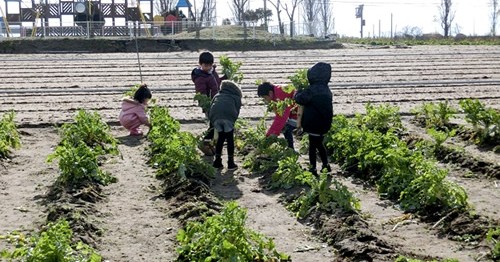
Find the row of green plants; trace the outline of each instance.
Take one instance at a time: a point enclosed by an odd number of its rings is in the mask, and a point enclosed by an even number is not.
[[[243,167],[253,172],[267,174],[271,174],[271,179],[268,185],[270,189],[277,189],[304,188],[290,203],[287,207],[290,211],[294,212],[298,218],[305,218],[314,210],[331,214],[339,210],[348,213],[356,212],[360,208],[359,201],[346,187],[336,180],[329,177],[326,173],[322,173],[317,177],[308,171],[304,170],[299,161],[299,154],[289,147],[284,139],[273,136],[266,137],[264,117],[257,126],[252,127],[246,122],[238,119],[237,126],[236,145],[240,153],[244,155],[244,160]]]
[[[12,150],[20,148],[21,144],[20,136],[14,121],[15,114],[12,110],[11,112],[4,114],[0,120],[0,158],[8,158],[11,154]]]
[[[185,227],[179,231],[176,237],[179,243],[177,261],[289,261],[289,256],[277,251],[272,240],[245,227],[246,215],[246,209],[240,207],[234,202],[227,202],[220,213],[211,216],[203,215],[202,221],[188,221]],[[211,179],[215,178],[215,169],[201,158],[197,150],[198,138],[188,132],[180,131],[180,123],[170,116],[167,108],[156,106],[151,108],[150,113],[152,126],[148,136],[150,143],[150,163],[156,170],[156,174],[158,178],[167,180],[173,176],[182,181],[205,184],[209,184]]]
[[[181,246],[176,250],[179,254],[178,261],[273,261],[291,261],[290,256],[277,251],[273,240],[259,233],[245,227],[247,217],[247,213],[246,209],[239,207],[236,202],[231,201],[227,203],[219,214],[205,218],[204,222],[191,222],[177,234],[177,239]]]
[[[4,240],[16,247],[13,251],[3,250],[0,253],[1,257],[10,261],[40,262],[45,261],[72,262],[101,262],[102,258],[93,248],[80,241],[74,241],[73,232],[68,222],[64,220],[58,220],[45,226],[40,231],[28,236],[20,232],[16,231],[4,236],[0,235],[0,239]]]
[[[431,216],[441,216],[453,210],[464,210],[468,208],[467,195],[464,189],[456,184],[445,179],[449,171],[439,168],[436,161],[428,157],[423,144],[419,144],[411,149],[399,137],[402,127],[398,108],[387,105],[381,105],[377,107],[368,104],[364,115],[358,114],[352,119],[339,115],[334,117],[332,127],[326,137],[327,146],[331,149],[333,160],[340,164],[341,168],[355,173],[360,177],[375,184],[380,195],[388,198],[397,201],[403,210]]]
[[[156,174],[157,178],[163,178],[167,177],[173,173],[179,174],[183,179],[196,178],[202,181],[208,181],[215,177],[215,169],[201,158],[197,150],[198,138],[191,133],[180,130],[180,123],[171,116],[166,107],[154,106],[149,111],[152,126],[147,136],[150,142],[149,151],[150,158],[149,162],[156,170]]]
[[[425,103],[411,111],[415,114],[415,121],[426,128],[433,129],[448,133],[452,136],[457,133],[471,133],[471,138],[474,143],[485,146],[492,146],[494,151],[500,150],[500,111],[494,109],[486,106],[482,102],[477,99],[469,99],[461,99],[459,102],[460,109],[454,107],[447,101],[435,103]],[[470,124],[472,128],[464,126],[460,126],[458,131],[453,131],[454,127],[450,122],[451,118],[459,113],[464,113],[466,122]]]
[[[71,189],[77,189],[95,183],[105,185],[116,180],[116,178],[101,170],[99,161],[107,154],[118,154],[117,141],[110,133],[110,128],[102,119],[98,113],[79,110],[73,122],[64,124],[59,129],[61,140],[54,152],[48,156],[47,161],[58,160],[59,174],[55,184]],[[39,231],[28,236],[16,231],[0,237],[15,247],[14,251],[2,250],[2,257],[11,261],[52,261],[75,262],[79,261],[92,262],[99,262],[103,259],[94,249],[81,241],[75,241],[70,224],[66,219],[60,219],[50,222]]]
[[[51,162],[57,159],[60,172],[57,181],[62,185],[72,188],[76,188],[95,183],[106,185],[116,181],[116,177],[104,171],[100,167],[100,161],[108,154],[116,155],[119,154],[116,138],[111,135],[109,125],[103,121],[100,115],[96,112],[90,112],[83,110],[79,110],[72,123],[66,123],[61,126],[59,130],[61,140],[54,152],[48,156],[47,161]]]
[[[271,189],[299,187],[306,188],[286,207],[291,211],[295,213],[297,217],[303,218],[310,214],[313,210],[318,210],[330,214],[338,210],[341,210],[348,213],[356,212],[359,208],[359,202],[347,188],[336,180],[330,178],[323,172],[318,178],[310,172],[303,169],[299,162],[299,154],[289,147],[284,139],[273,136],[265,137],[266,129],[265,123],[267,113],[255,128],[251,127],[246,123],[239,121],[238,128],[245,131],[237,133],[237,147],[245,156],[243,167],[248,169],[253,172],[271,172],[271,180],[268,185]],[[308,87],[309,83],[307,77],[307,69],[298,69],[293,76],[288,77],[291,83],[282,89],[289,93],[302,90]],[[292,105],[293,99],[284,99],[286,100],[272,101],[268,106],[268,112],[282,113],[286,107]]]

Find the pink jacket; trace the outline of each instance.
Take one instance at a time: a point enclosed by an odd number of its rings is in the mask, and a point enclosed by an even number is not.
[[[133,127],[137,127],[142,124],[149,125],[149,119],[145,111],[145,107],[146,106],[131,98],[124,98],[122,102],[122,109],[119,116],[119,120],[122,126],[128,129]]]
[[[276,114],[273,122],[266,134],[266,136],[274,135],[278,136],[286,125],[288,118],[297,120],[297,107],[294,102],[293,105],[286,107],[282,115],[278,114],[278,112],[275,112]],[[272,99],[274,101],[280,101],[286,98],[293,99],[295,92],[294,90],[290,93],[285,93],[280,86],[274,85],[274,95]]]

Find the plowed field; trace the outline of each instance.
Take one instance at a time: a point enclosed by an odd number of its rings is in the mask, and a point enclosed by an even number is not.
[[[14,151],[12,159],[0,160],[0,235],[17,228],[28,233],[44,223],[48,212],[45,202],[40,200],[57,175],[57,166],[44,161],[60,141],[55,126],[71,121],[78,109],[95,110],[112,126],[112,132],[120,141],[121,156],[104,164],[104,168],[117,176],[119,181],[103,189],[103,200],[92,204],[90,220],[103,231],[96,235],[80,237],[96,248],[108,261],[170,261],[175,259],[175,235],[180,226],[179,221],[169,215],[173,204],[156,197],[160,182],[154,179],[154,170],[147,165],[145,156],[146,140],[128,137],[127,131],[117,125],[121,96],[135,84],[143,82],[148,84],[159,105],[168,107],[172,116],[181,122],[183,129],[199,135],[205,128],[203,115],[193,98],[193,85],[189,75],[197,63],[198,53],[194,52],[140,53],[140,68],[137,53],[104,54],[68,53],[0,55],[0,115],[13,110],[21,134],[22,148]],[[351,46],[344,49],[321,50],[242,52],[215,52],[214,56],[226,55],[234,62],[243,62],[241,69],[245,77],[242,83],[243,101],[240,117],[252,121],[263,117],[266,107],[256,95],[256,80],[263,80],[282,85],[289,84],[288,76],[321,61],[332,64],[332,79],[330,86],[333,93],[334,113],[349,115],[363,113],[366,103],[398,105],[408,131],[420,135],[426,131],[410,122],[411,110],[424,102],[448,101],[455,106],[463,98],[476,98],[488,106],[500,110],[500,46],[422,46],[406,48],[370,48]],[[405,215],[396,205],[378,197],[375,188],[364,186],[351,177],[338,176],[360,199],[365,220],[362,226],[356,225],[360,234],[371,238],[358,237],[359,243],[342,243],[357,252],[345,252],[334,239],[320,238],[316,232],[321,230],[306,221],[299,221],[282,206],[278,194],[265,190],[257,176],[241,168],[235,172],[223,170],[211,187],[221,199],[234,199],[248,209],[249,227],[275,239],[278,250],[290,254],[294,261],[318,261],[351,260],[382,261],[391,260],[398,254],[420,257],[455,258],[461,261],[487,260],[487,244],[454,239],[439,231],[439,227],[412,217],[401,221],[395,220]],[[441,163],[452,170],[448,178],[464,187],[476,212],[491,223],[500,226],[500,183],[498,176],[489,176],[484,169],[474,169],[459,161]],[[459,140],[452,140],[472,159],[485,162],[495,175],[499,173],[500,155]],[[462,116],[453,121],[464,123]]]

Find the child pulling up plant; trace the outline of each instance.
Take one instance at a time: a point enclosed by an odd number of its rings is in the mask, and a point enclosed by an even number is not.
[[[148,115],[146,113],[146,108],[149,101],[152,97],[152,94],[146,84],[141,84],[135,92],[133,97],[124,97],[122,100],[122,109],[119,116],[119,120],[121,125],[130,131],[130,136],[140,136],[144,134],[139,126],[144,125],[151,127]]]

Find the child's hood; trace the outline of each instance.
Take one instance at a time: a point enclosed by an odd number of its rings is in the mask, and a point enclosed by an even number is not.
[[[240,88],[234,83],[231,81],[230,81],[224,80],[226,81],[222,81],[221,88],[222,89],[218,92],[222,94],[227,94],[236,96],[240,98],[242,97],[242,93]]]
[[[130,97],[124,97],[122,100],[122,110],[125,111],[133,109],[139,107],[144,107],[144,105],[143,105],[136,100]]]
[[[323,62],[319,62],[309,69],[307,73],[307,77],[310,84],[328,84],[329,81],[330,83],[331,75],[331,65]]]

